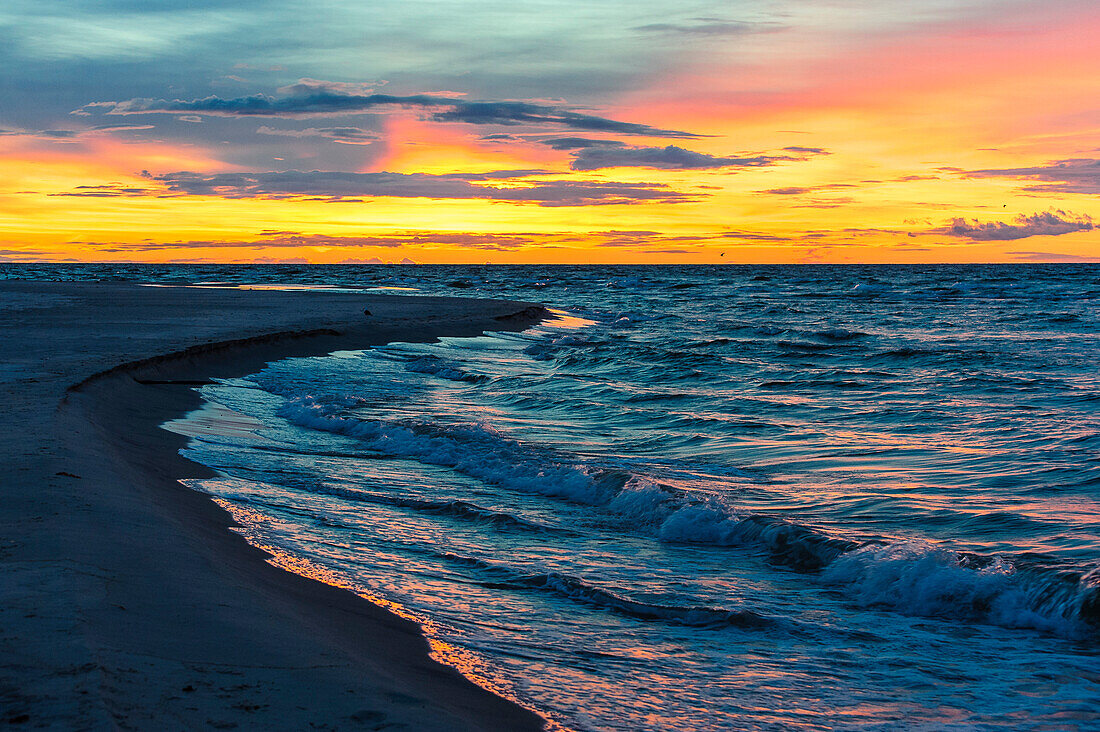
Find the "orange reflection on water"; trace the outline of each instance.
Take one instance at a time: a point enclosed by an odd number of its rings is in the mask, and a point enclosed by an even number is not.
[[[240,534],[253,546],[269,554],[268,563],[294,574],[349,591],[401,618],[415,622],[420,628],[429,645],[431,659],[453,668],[476,685],[536,713],[546,721],[545,729],[549,732],[568,732],[569,728],[547,717],[544,712],[522,701],[514,691],[508,681],[492,674],[485,659],[466,649],[453,645],[441,637],[440,628],[435,622],[410,610],[401,604],[376,594],[341,575],[302,557],[293,555],[265,541],[257,527],[272,523],[270,517],[258,511],[240,506],[226,500],[211,496],[212,500],[229,514],[236,525],[231,529]],[[181,481],[185,486],[196,487],[198,481]]]
[[[554,308],[546,308],[550,313],[555,316],[553,320],[547,321],[543,324],[559,328],[578,329],[595,325],[596,321],[584,318],[566,311]]]

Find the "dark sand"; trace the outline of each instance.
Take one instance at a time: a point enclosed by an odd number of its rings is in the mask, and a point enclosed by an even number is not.
[[[539,717],[490,693],[431,659],[419,627],[349,592],[280,570],[229,528],[230,518],[208,498],[177,483],[177,478],[207,476],[208,471],[176,454],[186,439],[157,426],[201,404],[193,383],[256,372],[268,361],[292,355],[313,355],[398,340],[410,341],[525,327],[543,315],[522,303],[465,299],[155,287],[107,283],[0,282],[0,612],[0,725],[70,729],[539,729]]]

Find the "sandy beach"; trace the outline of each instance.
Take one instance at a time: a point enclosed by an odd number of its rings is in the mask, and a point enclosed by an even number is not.
[[[197,383],[254,372],[271,360],[385,343],[521,328],[541,318],[541,311],[519,302],[336,293],[157,287],[109,283],[2,282],[0,286],[0,389],[4,390],[0,450],[0,722],[21,726],[78,729],[540,729],[538,716],[484,690],[431,658],[419,628],[349,592],[283,571],[229,529],[229,516],[205,496],[182,486],[177,479],[208,475],[208,470],[177,455],[185,439],[158,426],[200,405]]]

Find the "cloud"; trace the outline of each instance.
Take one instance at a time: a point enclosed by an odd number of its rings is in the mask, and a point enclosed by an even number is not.
[[[23,137],[45,141],[66,143],[79,141],[83,138],[111,133],[153,129],[154,125],[103,125],[85,129],[49,129],[33,130],[0,128],[0,137]]]
[[[718,234],[715,238],[725,240],[759,241],[770,242],[784,242],[789,241],[789,237],[764,233],[743,231],[732,230]]]
[[[285,129],[274,128],[263,124],[257,129],[257,133],[262,135],[290,137],[295,138],[327,138],[339,143],[363,145],[372,143],[382,139],[376,133],[356,127],[333,127],[323,128]]]
[[[375,93],[365,94],[347,93],[347,84],[309,80],[309,84],[300,83],[282,89],[289,93],[279,96],[260,94],[229,99],[213,96],[193,100],[140,98],[118,101],[89,103],[73,111],[78,115],[88,115],[97,112],[113,115],[164,113],[235,117],[259,116],[270,117],[300,117],[371,113],[395,108],[420,109],[429,113],[429,119],[439,122],[455,122],[480,125],[529,126],[558,126],[572,129],[657,137],[696,138],[702,136],[687,132],[664,129],[577,112],[559,106],[521,101],[470,101],[450,96],[437,96],[423,93],[403,96]]]
[[[677,146],[670,145],[665,147],[627,147],[591,146],[582,148],[577,151],[570,166],[572,170],[585,171],[614,167],[640,167],[660,169],[712,169],[730,167],[761,167],[771,165],[778,161],[794,159],[786,156],[757,155],[748,157],[721,157],[690,151]]]
[[[700,136],[687,132],[661,129],[641,124],[617,121],[597,116],[584,114],[549,106],[516,101],[492,102],[472,102],[440,99],[439,101],[448,104],[449,108],[435,113],[430,117],[436,122],[461,122],[471,124],[522,125],[556,125],[580,130],[613,132],[623,134],[663,137],[690,138]]]
[[[264,232],[251,239],[231,240],[191,240],[161,241],[147,240],[139,242],[103,242],[89,241],[76,243],[110,253],[141,252],[183,249],[268,249],[308,247],[393,247],[400,246],[400,242],[388,243],[385,238],[380,239],[362,236],[334,236],[298,233],[294,232]]]
[[[350,173],[334,171],[290,171],[277,172],[226,173],[209,175],[185,171],[148,176],[176,194],[214,196],[237,199],[252,198],[317,198],[333,201],[352,201],[378,197],[456,199],[478,199],[536,204],[542,206],[573,206],[627,204],[646,202],[676,203],[698,200],[698,196],[678,192],[663,184],[592,181],[529,180],[525,178],[540,171],[501,171],[469,175],[455,174]],[[479,183],[504,180],[511,184],[505,187]]]
[[[839,183],[833,183],[816,186],[794,187],[785,187],[761,190],[755,192],[760,194],[764,194],[788,196],[795,196],[827,191],[856,188],[859,187],[855,184]]]
[[[106,253],[130,254],[153,251],[210,249],[215,250],[273,250],[295,248],[348,249],[347,254],[359,256],[345,260],[349,263],[372,263],[365,253],[357,250],[364,248],[437,248],[494,251],[513,251],[532,248],[557,249],[598,247],[622,249],[653,253],[683,253],[742,246],[807,246],[840,248],[851,245],[853,238],[902,233],[895,230],[850,228],[835,231],[809,230],[781,235],[758,231],[728,229],[690,234],[671,233],[652,230],[611,230],[556,232],[515,232],[489,233],[410,230],[374,235],[330,235],[274,230],[266,230],[238,240],[210,240],[115,242],[71,242]],[[1036,254],[1021,251],[1021,255]]]
[[[109,183],[109,184],[77,186],[71,191],[46,194],[50,196],[67,197],[111,198],[124,197],[140,197],[155,196],[159,191],[154,189],[129,186],[118,183]]]
[[[652,245],[665,239],[665,235],[655,231],[641,230],[636,231],[622,230],[620,231],[611,231],[589,234],[588,238],[593,241],[594,245],[600,247],[637,247],[645,245]]]
[[[549,175],[554,174],[550,171],[537,169],[511,169],[507,170],[502,170],[477,173],[459,173],[439,174],[438,177],[445,179],[452,179],[470,181],[508,180],[510,179],[543,175]]]
[[[606,247],[636,247],[644,245],[651,246],[659,244],[670,245],[704,245],[709,243],[754,242],[787,243],[792,237],[764,233],[738,230],[727,230],[725,231],[683,235],[673,235],[652,231],[611,231],[588,235],[588,239],[600,239],[595,246]],[[819,238],[822,234],[806,234],[811,238]]]
[[[1074,214],[1059,210],[1053,210],[1029,215],[1019,215],[1010,223],[998,221],[986,222],[956,218],[947,226],[935,229],[930,233],[962,237],[977,241],[1003,241],[1016,240],[1036,236],[1055,236],[1093,230],[1094,224],[1091,216]]]
[[[673,145],[663,147],[628,147],[618,141],[568,137],[543,140],[543,144],[550,144],[557,149],[574,149],[574,159],[570,167],[574,170],[583,171],[614,167],[640,167],[669,170],[762,167],[769,166],[779,162],[804,160],[810,156],[830,153],[820,148],[790,147],[783,149],[795,155],[772,155],[761,153],[724,157],[695,152]]]
[[[277,93],[287,96],[298,96],[307,95],[319,92],[328,92],[351,95],[367,95],[375,92],[378,87],[386,85],[386,81],[354,82],[340,82],[321,80],[310,78],[300,78],[296,83],[278,88]]]
[[[1013,256],[1014,259],[1022,261],[1056,263],[1091,263],[1100,262],[1100,257],[1092,257],[1077,255],[1047,252],[1025,251],[1011,251],[1007,253]]]
[[[253,263],[258,264],[281,264],[285,265],[289,264],[300,265],[305,265],[311,263],[307,259],[300,257],[282,258],[262,257],[258,257],[250,261]]]
[[[805,200],[799,203],[793,205],[794,208],[803,208],[828,209],[837,208],[855,203],[856,199],[852,197],[837,197],[828,199],[822,198]]]
[[[41,139],[67,141],[74,139],[80,134],[80,131],[74,130],[49,129],[47,130],[28,130],[0,129],[0,136],[25,137],[31,137]]]
[[[783,148],[784,151],[810,155],[829,155],[832,153],[825,149],[817,147],[793,146],[788,146]]]
[[[773,23],[725,21],[710,19],[700,19],[695,23],[690,25],[684,24],[660,23],[649,24],[635,27],[635,30],[646,32],[711,36],[745,35],[754,33],[771,32],[782,30],[783,26]]]
[[[806,187],[787,187],[783,188],[779,188],[763,190],[757,192],[761,193],[777,195],[801,195],[815,190],[814,188]]]
[[[396,248],[415,246],[455,247],[466,249],[505,251],[528,246],[536,246],[545,241],[558,239],[555,235],[518,233],[506,234],[418,231],[401,232],[378,236],[352,236],[311,234],[289,231],[264,231],[249,239],[227,240],[195,240],[120,242],[76,242],[106,253],[128,253],[173,250],[202,249],[275,249],[308,247],[349,248],[371,247]],[[382,263],[376,258],[363,260],[352,258],[342,262],[363,264]]]
[[[247,239],[231,240],[198,240],[159,242],[152,240],[123,243],[95,242],[76,242],[106,253],[129,253],[181,249],[272,249],[310,247],[339,248],[381,247],[394,249],[406,247],[451,248],[493,251],[512,251],[525,248],[597,247],[633,249],[654,252],[688,252],[695,248],[718,244],[729,246],[762,242],[773,243],[790,243],[797,240],[820,242],[827,235],[823,232],[809,232],[787,237],[754,232],[728,230],[690,235],[664,233],[651,230],[614,230],[579,232],[522,232],[494,233],[411,231],[362,236],[328,235],[273,230],[261,232]]]
[[[0,248],[0,261],[12,261],[16,262],[23,261],[32,261],[37,258],[48,257],[51,253],[44,250],[30,249],[22,249]]]
[[[1031,192],[1044,192],[1066,194],[1100,194],[1100,159],[1079,158],[1053,161],[1045,165],[1017,168],[966,171],[965,176],[982,178],[997,177],[1007,177],[1041,181],[1043,185],[1030,186],[1024,189]]]
[[[350,258],[341,260],[338,264],[349,265],[379,265],[384,263],[380,258],[375,257],[370,259]]]
[[[584,149],[598,147],[624,147],[625,143],[613,140],[596,139],[577,137],[554,137],[536,140],[541,144],[549,146],[556,150],[571,150]]]

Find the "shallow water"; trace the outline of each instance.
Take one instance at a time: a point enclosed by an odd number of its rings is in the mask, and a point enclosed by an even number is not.
[[[243,519],[249,537],[430,621],[431,634],[462,655],[468,672],[576,729],[1099,729],[1100,715],[1100,266],[1009,265],[957,267],[557,267],[200,268],[127,273],[141,279],[385,287],[539,300],[557,309],[555,318],[525,332],[385,347],[273,364],[259,374],[202,389],[216,405],[188,421],[189,457],[219,469],[224,477],[197,483]]]

